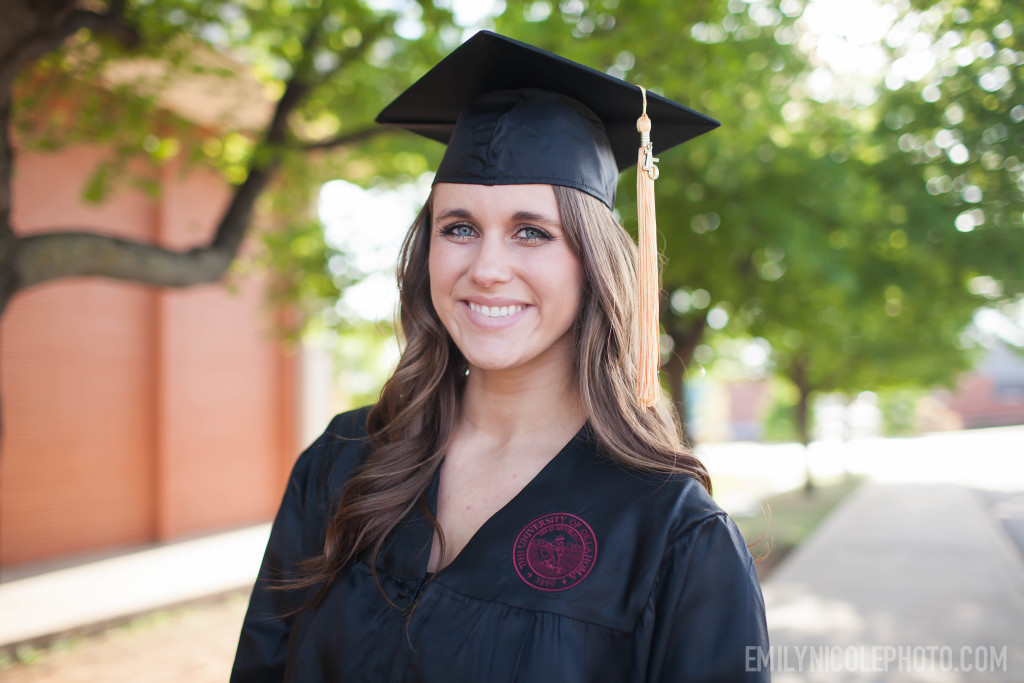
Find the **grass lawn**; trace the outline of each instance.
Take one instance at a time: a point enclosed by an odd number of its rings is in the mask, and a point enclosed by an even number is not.
[[[839,502],[862,482],[862,478],[848,475],[834,480],[820,483],[809,493],[800,488],[769,496],[763,499],[761,511],[756,513],[737,513],[731,515],[746,540],[751,553],[758,562],[758,573],[762,579],[820,523]],[[732,482],[723,482],[728,488],[732,488]]]

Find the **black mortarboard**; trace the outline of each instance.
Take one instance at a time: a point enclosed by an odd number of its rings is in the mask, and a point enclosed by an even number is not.
[[[637,151],[637,118],[641,100],[639,87],[533,46],[482,30],[464,43],[400,95],[377,116],[377,122],[402,128],[449,145],[434,181],[491,185],[540,183],[570,186],[588,193],[613,207],[618,173],[635,164]],[[646,102],[648,116],[657,123],[658,152],[663,151],[719,126],[716,121],[650,92]]]

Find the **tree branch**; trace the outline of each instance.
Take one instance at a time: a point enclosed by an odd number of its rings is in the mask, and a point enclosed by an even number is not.
[[[141,37],[136,27],[123,19],[124,1],[115,1],[110,3],[108,12],[102,14],[80,9],[72,13],[61,29],[64,33],[65,38],[72,35],[82,28],[88,29],[98,34],[105,35],[118,41],[126,48],[131,49],[138,47],[141,43]]]
[[[289,139],[288,118],[308,95],[314,86],[306,80],[305,56],[296,67],[279,101],[259,147],[253,153],[245,181],[238,185],[210,243],[187,251],[174,251],[125,239],[84,232],[57,232],[33,235],[13,241],[7,253],[10,272],[2,303],[15,292],[48,281],[66,277],[85,276],[101,276],[157,286],[182,287],[219,280],[236,256],[250,225],[255,204],[277,171],[284,151],[297,143]],[[357,131],[305,145],[298,145],[299,149],[330,149],[364,140],[385,131],[378,128]],[[319,25],[313,25],[303,42],[310,55],[319,34]],[[75,12],[81,22],[88,12]],[[111,13],[118,12],[116,1],[111,7]]]
[[[279,152],[277,156],[263,166],[256,166],[255,161],[250,162],[250,171],[245,181],[237,187],[229,205],[222,217],[211,245],[214,249],[222,249],[229,253],[232,260],[237,253],[248,230],[256,201],[266,188],[275,173],[280,162]]]
[[[142,40],[135,27],[125,22],[122,16],[123,2],[114,2],[107,13],[99,13],[88,10],[78,9],[70,11],[54,25],[42,28],[28,35],[5,55],[0,56],[0,87],[7,88],[11,84],[19,71],[26,65],[58,47],[69,37],[84,28],[116,39],[129,48],[136,47]]]
[[[215,236],[208,245],[181,252],[169,250],[153,245],[87,232],[57,232],[34,235],[18,239],[14,246],[10,295],[28,287],[59,278],[82,276],[103,276],[157,286],[182,287],[219,280],[236,256],[249,227],[255,203],[270,181],[279,163],[278,158],[259,165],[254,161],[247,179],[237,187],[229,205],[218,224]]]
[[[295,69],[277,105],[261,145],[253,152],[246,180],[238,187],[222,218],[211,246],[217,249],[223,249],[234,258],[243,240],[249,225],[255,203],[277,171],[286,142],[288,130],[288,117],[308,95],[313,86],[304,80],[304,71],[299,64]],[[318,22],[312,26],[304,41],[304,46],[307,51],[311,50],[319,34],[320,26]],[[307,61],[307,56],[303,56],[302,62]]]
[[[305,143],[300,146],[300,149],[308,151],[336,149],[334,148],[343,147],[367,140],[390,130],[382,126],[373,126],[375,127],[338,135],[334,137],[312,142]]]
[[[10,223],[12,202],[13,168],[13,151],[9,138],[9,129],[10,107],[9,91],[5,91],[7,97],[0,101],[0,316],[4,312],[6,306],[16,289],[16,279],[12,270],[17,242],[17,238]]]
[[[234,258],[234,254],[223,248],[210,246],[178,252],[143,243],[83,231],[79,232],[57,232],[33,235],[19,239],[14,260],[16,284],[18,290],[60,278],[80,276],[101,276],[138,282],[155,286],[180,287],[216,281],[221,277]]]
[[[286,141],[288,126],[288,117],[308,95],[315,85],[308,80],[307,73],[312,59],[311,55],[320,33],[320,23],[315,21],[303,41],[303,56],[295,63],[292,74],[278,103],[271,121],[268,127],[264,142],[273,145],[281,145]]]
[[[13,166],[14,159],[10,136],[10,117],[11,109],[9,97],[9,92],[7,97],[0,101],[0,266],[5,262],[4,256],[7,252],[15,238],[10,221],[12,204]]]

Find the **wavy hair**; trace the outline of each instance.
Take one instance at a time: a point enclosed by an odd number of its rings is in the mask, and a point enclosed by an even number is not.
[[[366,419],[371,452],[344,488],[328,526],[323,553],[302,563],[302,576],[284,588],[320,587],[308,605],[318,602],[341,571],[367,550],[370,554],[369,564],[376,578],[376,560],[386,537],[414,507],[419,509],[433,526],[440,542],[440,556],[444,556],[444,534],[426,504],[424,495],[441,463],[458,414],[468,364],[440,321],[431,301],[428,262],[431,227],[431,202],[429,198],[404,239],[397,270],[400,299],[399,322],[405,345],[396,368]],[[574,326],[576,348],[574,378],[594,435],[604,452],[625,467],[652,472],[689,475],[711,492],[711,482],[706,470],[684,444],[676,411],[664,398],[651,408],[640,407],[637,392],[637,246],[602,202],[573,188],[553,186],[564,234],[584,273],[583,293]]]

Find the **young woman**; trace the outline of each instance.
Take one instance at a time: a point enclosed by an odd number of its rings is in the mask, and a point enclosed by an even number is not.
[[[410,89],[429,131],[450,143],[430,197],[406,238],[399,265],[400,315],[406,348],[377,405],[340,415],[295,464],[244,624],[231,681],[721,681],[766,679],[767,640],[763,603],[752,560],[733,522],[711,501],[708,473],[682,444],[672,411],[661,401],[646,407],[637,389],[637,248],[611,213],[619,162],[611,119],[564,85],[592,79],[590,93],[616,80],[495,34],[478,34]],[[436,103],[439,92],[458,111],[446,130],[436,132],[441,116],[422,112],[422,97]]]

